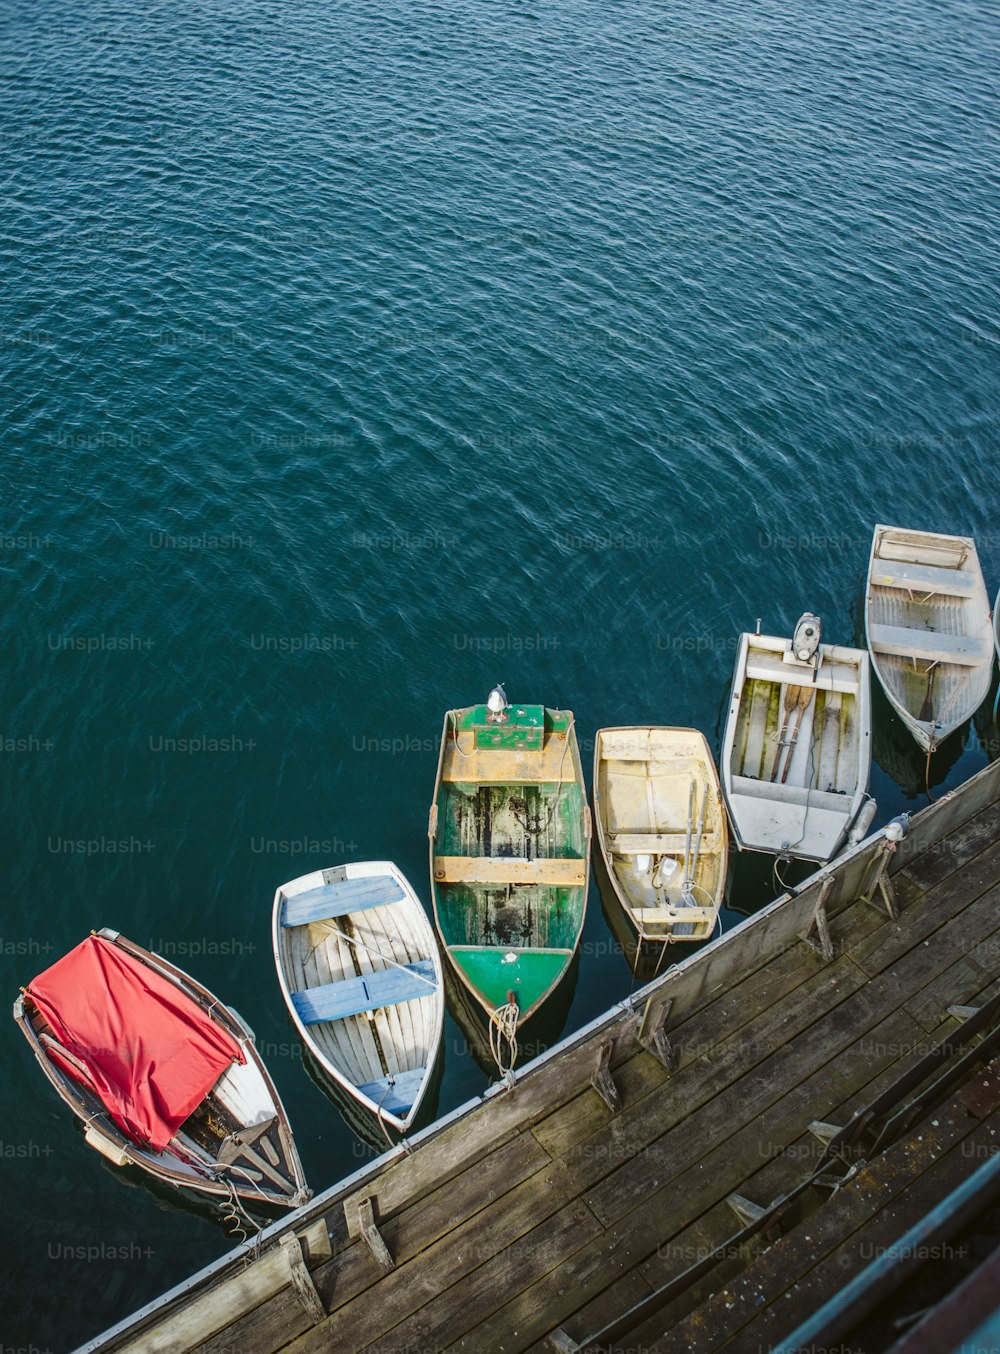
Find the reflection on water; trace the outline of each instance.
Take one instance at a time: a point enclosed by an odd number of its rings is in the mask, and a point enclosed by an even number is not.
[[[308,1182],[316,1190],[325,1188],[337,1179],[353,1170],[372,1154],[378,1155],[401,1142],[401,1135],[376,1115],[365,1108],[326,1072],[309,1049],[304,1046],[302,1052],[303,1066],[315,1084],[334,1105],[343,1121],[371,1152],[361,1152],[352,1165],[344,1162],[331,1163],[331,1176],[322,1182]],[[436,1060],[420,1111],[410,1128],[411,1135],[432,1123],[436,1117],[445,1057],[439,1055]]]
[[[919,747],[904,723],[892,708],[879,682],[872,680],[873,758],[910,800],[921,799],[928,803],[934,796],[929,792],[946,781],[949,772],[965,750],[969,733],[969,722],[965,723],[944,741],[930,757]],[[881,824],[881,817],[877,816],[876,825]]]

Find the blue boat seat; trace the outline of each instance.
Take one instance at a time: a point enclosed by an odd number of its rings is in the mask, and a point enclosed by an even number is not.
[[[404,898],[404,892],[395,880],[387,875],[366,878],[346,879],[305,891],[285,899],[282,912],[282,927],[289,928],[312,922],[342,916],[352,912],[399,901]]]
[[[358,1090],[372,1101],[384,1111],[400,1117],[405,1117],[418,1095],[426,1074],[426,1067],[421,1067],[393,1075],[392,1081],[395,1085],[389,1086],[390,1078],[385,1077],[358,1086]]]
[[[432,995],[437,987],[434,962],[429,959],[400,967],[391,967],[360,977],[345,979],[291,994],[291,1000],[300,1019],[306,1025],[346,1018],[364,1012]]]

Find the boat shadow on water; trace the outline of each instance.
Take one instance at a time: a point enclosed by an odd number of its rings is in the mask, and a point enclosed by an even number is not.
[[[278,1205],[268,1205],[243,1199],[234,1204],[225,1199],[212,1197],[186,1187],[170,1184],[133,1165],[119,1166],[90,1150],[88,1164],[91,1168],[96,1155],[98,1167],[121,1186],[146,1192],[161,1212],[196,1216],[218,1228],[234,1244],[254,1237],[255,1233],[288,1216],[287,1209]],[[73,1130],[84,1137],[85,1127],[78,1121],[73,1121]]]
[[[731,856],[727,888],[727,905],[737,921],[754,915],[789,890],[797,888],[820,868],[815,862],[791,859],[754,851],[739,852],[734,849]]]
[[[363,1156],[382,1154],[402,1141],[403,1135],[371,1113],[327,1073],[307,1047],[302,1048],[302,1064],[310,1078],[318,1088],[333,1104],[345,1124],[370,1151]],[[432,1123],[438,1116],[438,1105],[445,1059],[439,1055],[435,1060],[419,1112],[407,1131],[407,1137]],[[359,1165],[357,1159],[332,1174],[331,1181],[339,1179]]]
[[[873,760],[891,779],[909,800],[930,796],[929,792],[946,781],[949,774],[966,749],[969,731],[968,721],[943,741],[930,756],[917,745],[910,732],[877,683],[873,683]]]

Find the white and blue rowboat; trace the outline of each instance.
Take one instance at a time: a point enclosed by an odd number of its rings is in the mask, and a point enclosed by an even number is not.
[[[294,1023],[319,1065],[359,1104],[400,1133],[405,1133],[419,1111],[443,1037],[444,987],[439,953],[431,926],[415,891],[392,862],[359,862],[316,871],[278,887],[273,910],[273,947],[280,985]]]

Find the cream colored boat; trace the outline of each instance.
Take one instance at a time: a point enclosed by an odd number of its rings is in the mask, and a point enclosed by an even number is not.
[[[615,896],[641,942],[698,941],[712,936],[723,898],[728,860],[728,834],[717,772],[707,741],[699,731],[685,728],[636,726],[601,729],[596,736],[594,783],[595,816],[601,856]]]
[[[970,538],[877,525],[874,532],[866,599],[866,632],[872,663],[890,702],[923,750],[931,752],[974,713],[987,696],[992,678],[993,653],[988,598],[974,540]]]

